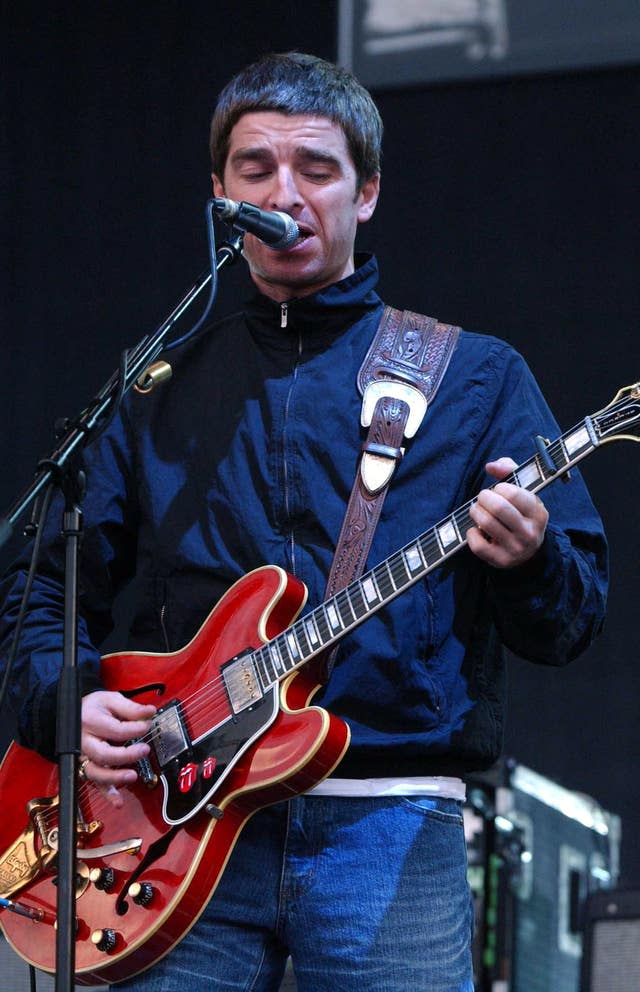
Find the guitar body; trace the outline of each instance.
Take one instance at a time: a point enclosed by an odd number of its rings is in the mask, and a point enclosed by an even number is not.
[[[188,736],[188,749],[172,754],[173,733],[155,751],[152,776],[123,791],[124,807],[116,810],[91,782],[80,783],[77,893],[76,982],[81,985],[116,982],[144,970],[164,955],[188,932],[213,894],[244,823],[259,808],[304,792],[322,780],[338,763],[349,744],[348,726],[319,707],[307,706],[317,688],[303,667],[269,690],[258,703],[234,715],[221,677],[225,664],[249,648],[256,649],[286,628],[305,604],[305,586],[279,568],[267,566],[248,574],[228,590],[189,645],[169,655],[123,653],[104,657],[102,675],[106,686],[178,716],[181,728]],[[55,970],[56,902],[54,833],[57,823],[58,766],[13,743],[0,769],[3,816],[0,820],[0,895],[39,913],[39,922],[5,910],[0,913],[0,923],[9,942],[22,957],[45,972]],[[127,889],[132,882],[140,883],[142,898],[135,902]]]

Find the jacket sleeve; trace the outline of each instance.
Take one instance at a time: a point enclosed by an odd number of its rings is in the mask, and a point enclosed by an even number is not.
[[[80,553],[79,588],[78,659],[82,695],[101,687],[99,645],[113,628],[112,609],[114,597],[133,572],[135,558],[136,504],[130,456],[122,420],[118,417],[103,437],[86,449],[83,462],[87,477],[87,491],[82,503],[83,523]],[[63,509],[62,497],[57,495],[53,501],[44,530],[41,555],[9,684],[9,695],[17,720],[18,740],[49,758],[54,756],[57,687],[62,663],[64,624],[64,543],[60,534]],[[5,574],[0,585],[0,671],[4,673],[11,647],[29,565],[30,548],[26,548]]]
[[[602,524],[578,470],[573,468],[567,482],[556,480],[539,493],[549,512],[549,522],[542,546],[533,558],[522,566],[504,570],[488,567],[488,580],[495,622],[503,643],[516,654],[535,662],[562,666],[584,651],[601,630],[604,623],[608,582],[608,551]],[[535,451],[535,436],[539,434],[553,441],[562,434],[525,361],[510,348],[502,346],[501,359],[494,367],[493,409],[488,411],[486,421],[489,426],[479,445],[482,464],[505,455],[511,457],[519,464],[528,460]],[[476,480],[476,490],[496,480]]]

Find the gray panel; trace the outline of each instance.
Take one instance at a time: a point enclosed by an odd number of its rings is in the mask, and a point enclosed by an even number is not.
[[[432,81],[525,73],[640,62],[640,4],[636,0],[534,0],[408,0],[339,0],[339,61],[352,69],[363,83],[371,87],[389,87]]]

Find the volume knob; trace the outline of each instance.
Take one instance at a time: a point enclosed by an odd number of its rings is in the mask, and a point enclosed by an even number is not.
[[[104,928],[93,931],[91,935],[91,940],[98,950],[104,953],[110,953],[115,947],[117,938],[115,930],[111,928]]]
[[[97,889],[108,892],[113,886],[115,878],[115,873],[112,867],[105,868],[93,868],[90,872],[89,877]]]
[[[141,906],[145,906],[149,904],[153,897],[153,888],[151,884],[147,882],[140,883],[136,882],[131,884],[128,891],[133,902]]]

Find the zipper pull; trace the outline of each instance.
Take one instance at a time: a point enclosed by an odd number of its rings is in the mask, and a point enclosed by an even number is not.
[[[281,316],[280,327],[285,328],[287,327],[288,315],[288,303],[280,303],[281,312]]]

